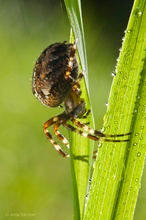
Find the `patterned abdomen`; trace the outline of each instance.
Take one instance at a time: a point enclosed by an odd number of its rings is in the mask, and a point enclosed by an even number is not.
[[[37,60],[34,69],[32,80],[32,90],[34,95],[45,105],[49,107],[56,107],[60,105],[65,99],[69,93],[72,88],[73,79],[74,80],[76,80],[78,73],[78,66],[74,53],[73,53],[71,70],[70,73],[70,78],[65,77],[69,67],[69,63],[72,51],[72,44],[59,43],[55,43],[46,48],[41,54],[39,58]]]

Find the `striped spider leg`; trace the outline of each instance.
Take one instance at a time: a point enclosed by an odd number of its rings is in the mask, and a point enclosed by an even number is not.
[[[84,137],[96,141],[115,142],[126,142],[130,140],[126,139],[122,140],[109,139],[112,138],[125,136],[130,134],[131,133],[115,135],[104,134],[101,132],[89,127],[87,124],[84,124],[80,122],[76,119],[81,112],[84,107],[85,107],[85,103],[82,103],[76,107],[73,111],[66,114],[65,112],[48,120],[48,121],[44,123],[44,132],[46,135],[46,136],[54,146],[57,151],[64,157],[69,157],[69,154],[66,154],[57,143],[53,138],[49,132],[47,128],[54,124],[54,132],[58,139],[60,139],[62,143],[66,145],[67,148],[69,148],[69,143],[67,139],[59,132],[59,128],[61,125],[68,129],[69,130],[75,132]],[[72,122],[76,127],[73,126],[68,123],[69,120],[72,121]]]
[[[66,115],[66,114],[64,111],[63,113],[52,118],[45,122],[43,128],[45,134],[47,138],[52,143],[55,148],[59,153],[62,156],[67,158],[68,156],[69,158],[69,154],[65,153],[52,136],[48,130],[48,127],[51,127],[49,126],[54,125],[54,133],[63,143],[64,144],[65,144],[68,149],[69,147],[69,143],[67,139],[58,131],[58,124],[60,124],[62,120]]]

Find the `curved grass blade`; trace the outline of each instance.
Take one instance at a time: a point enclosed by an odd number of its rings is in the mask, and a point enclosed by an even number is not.
[[[69,133],[70,139],[70,143],[71,165],[72,177],[73,187],[74,209],[74,219],[78,220],[82,219],[85,206],[85,197],[87,193],[88,185],[88,181],[90,176],[91,164],[93,148],[93,142],[86,138],[82,137],[77,134],[76,134],[72,132]],[[87,66],[87,62],[85,44],[83,25],[82,19],[81,4],[80,0],[64,0],[68,15],[72,31],[71,38],[73,43],[75,37],[76,40],[77,38],[78,56],[78,61],[80,65],[80,71],[85,71],[85,75],[86,83],[85,85],[85,80],[82,80],[81,84],[82,96],[84,99],[86,103],[86,108],[91,110],[91,106],[89,100],[89,96],[87,91],[88,85],[87,73],[88,71]],[[83,121],[86,123],[90,122],[90,125],[93,126],[92,116],[90,113],[90,117],[89,117]]]
[[[129,21],[118,62],[116,69],[116,73],[111,90],[109,101],[108,109],[104,119],[104,132],[114,134],[126,133],[131,132],[130,138],[129,142],[111,143],[103,143],[101,148],[99,150],[95,164],[94,172],[84,220],[92,219],[93,220],[105,220],[112,219],[116,220],[133,219],[137,198],[141,183],[141,177],[143,172],[146,150],[146,27],[146,1],[135,0]]]

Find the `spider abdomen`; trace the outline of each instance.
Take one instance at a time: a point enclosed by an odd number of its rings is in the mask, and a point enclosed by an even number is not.
[[[73,44],[57,43],[55,43],[46,48],[41,54],[39,58],[37,60],[34,69],[32,80],[32,90],[35,96],[45,105],[49,107],[56,107],[60,105],[65,99],[68,95],[72,88],[73,79],[74,80],[76,80],[78,73],[78,65],[76,60],[75,55],[72,51]],[[70,74],[70,77],[65,77],[68,70]],[[72,58],[71,56],[71,52],[73,56]],[[70,56],[71,58],[72,61],[70,61]]]

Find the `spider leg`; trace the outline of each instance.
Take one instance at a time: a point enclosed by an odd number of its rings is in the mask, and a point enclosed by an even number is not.
[[[73,78],[72,79],[71,73],[73,65],[74,57],[75,57],[75,53],[77,49],[77,40],[75,40],[74,44],[72,46],[69,59],[67,70],[65,73],[65,78],[67,79],[71,79],[73,85],[72,90],[76,92],[78,93],[76,94],[81,94],[80,88],[80,84],[79,84],[81,80],[84,76],[84,73],[83,72],[79,74],[76,80]]]
[[[91,111],[89,108],[81,118],[87,118]]]
[[[71,76],[72,66],[73,68],[73,62],[75,54],[77,47],[76,42],[77,44],[76,40],[72,46],[69,59],[67,70],[65,74],[65,78],[67,79],[71,79],[73,83],[75,81]]]
[[[105,136],[100,131],[99,134],[103,136],[95,136],[94,132],[91,130],[95,130],[93,129],[89,130],[82,128],[86,131],[83,131],[79,129],[74,127],[66,122],[63,122],[62,125],[69,130],[77,133],[84,137],[88,138],[95,141],[99,141],[112,142],[125,142],[129,141],[128,139],[122,140],[116,140],[105,138],[103,138],[107,136]],[[70,120],[73,122],[74,124],[74,120]],[[88,127],[87,125],[84,126]]]
[[[117,134],[113,135],[109,134],[105,134],[97,130],[91,128],[85,124],[82,123],[75,119],[72,119],[72,121],[76,126],[81,128],[87,132],[93,135],[105,138],[116,137],[120,137],[129,135],[132,133],[121,134]],[[123,141],[125,140],[120,140]]]
[[[62,123],[62,121],[60,122],[55,123],[54,128],[54,132],[57,137],[64,143],[62,144],[65,144],[68,149],[69,147],[69,143],[67,139],[60,133],[58,129],[59,129],[59,128]]]
[[[125,136],[125,135],[129,135],[130,133],[125,134],[113,135],[104,134],[101,132],[91,128],[86,124],[84,124],[78,121],[76,118],[80,118],[84,117],[84,113],[86,116],[86,114],[88,115],[90,111],[83,113],[85,109],[85,102],[81,102],[78,106],[74,108],[74,110],[65,115],[66,121],[65,121],[62,122],[63,126],[67,128],[67,129],[75,132],[87,138],[97,141],[115,142],[124,142],[129,141],[128,139],[122,140],[117,140],[109,139],[109,138]],[[66,124],[67,120],[71,120],[72,122],[77,128],[73,127],[73,126],[67,123]]]
[[[76,78],[76,83],[80,84],[80,82],[84,76],[84,73],[82,71],[78,76],[77,80]]]
[[[76,128],[64,121],[62,124],[63,126],[69,130],[77,133],[84,137],[97,141],[101,140],[100,139],[100,137],[97,137],[93,135],[89,134],[88,133],[83,131]]]
[[[43,126],[43,130],[47,138],[53,145],[60,155],[67,158],[68,157],[70,156],[64,152],[54,139],[48,130],[48,126],[49,127],[54,124],[58,124],[56,123],[61,120],[65,115],[65,113],[63,113],[59,115],[52,118],[45,122]]]
[[[73,81],[72,91],[75,92],[76,95],[80,96],[82,92],[81,93],[80,86],[80,82],[81,80],[84,76],[85,75],[81,72],[76,80]]]

